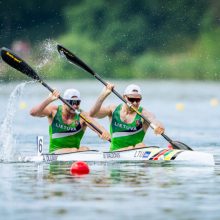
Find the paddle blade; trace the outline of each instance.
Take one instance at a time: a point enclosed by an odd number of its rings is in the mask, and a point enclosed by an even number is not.
[[[40,80],[40,78],[34,70],[23,60],[18,56],[15,54],[10,50],[4,47],[2,48],[1,49],[1,56],[3,60],[4,61],[9,65],[15,69],[34,79],[36,80]]]
[[[94,76],[95,74],[95,72],[81,60],[74,54],[62,46],[58,44],[57,47],[57,49],[61,56],[63,56],[71,63],[81,68],[87,72],[88,72]]]
[[[172,141],[171,144],[172,145],[174,149],[187,150],[192,150],[190,151],[194,150],[185,144],[181,142],[177,141]]]

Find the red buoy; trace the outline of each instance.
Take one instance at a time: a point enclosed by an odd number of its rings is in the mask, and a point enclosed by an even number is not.
[[[75,162],[71,165],[70,172],[72,175],[82,175],[89,174],[90,170],[88,164],[82,161],[79,161]]]

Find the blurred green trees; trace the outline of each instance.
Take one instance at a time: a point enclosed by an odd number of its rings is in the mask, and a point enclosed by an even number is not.
[[[56,38],[58,42],[77,54],[81,58],[103,76],[115,78],[130,78],[132,77],[165,79],[170,78],[193,79],[220,79],[220,43],[218,42],[220,31],[219,25],[220,7],[220,2],[216,0],[180,0],[182,1],[170,0],[166,1],[160,0],[128,0],[124,1],[112,0],[108,1],[100,0],[83,0],[71,1],[64,0],[55,4],[52,0],[44,1],[40,0],[32,2],[24,1],[20,0],[17,6],[10,8],[13,18],[8,16],[8,11],[3,9],[3,1],[0,1],[0,11],[3,16],[3,20],[0,38],[0,40],[8,44],[13,40],[15,36],[29,40],[36,47],[44,38]],[[55,57],[52,62],[48,62],[53,65],[46,69],[51,78],[58,78],[89,77],[89,75],[80,71],[64,61],[60,62]],[[4,39],[3,31],[10,27],[11,30],[9,39]],[[20,30],[16,29],[19,22]],[[57,62],[59,62],[60,68],[57,68]]]

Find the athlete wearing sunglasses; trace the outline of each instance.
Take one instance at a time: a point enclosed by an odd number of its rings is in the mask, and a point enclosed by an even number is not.
[[[75,89],[67,89],[64,93],[63,97],[71,106],[71,107],[65,104],[61,105],[52,105],[51,103],[59,98],[60,93],[56,90],[46,99],[41,103],[33,108],[30,113],[32,116],[43,117],[48,117],[49,127],[50,142],[49,151],[51,153],[65,153],[88,150],[89,148],[84,146],[80,146],[81,140],[88,125],[85,122],[79,115],[79,113],[89,120],[93,124],[102,131],[102,135],[97,134],[103,139],[108,140],[110,139],[110,134],[92,118],[89,115],[89,114],[83,111],[79,108],[81,102],[80,95],[79,91]]]
[[[127,97],[127,100],[131,103],[135,103],[133,102],[139,103],[141,100],[141,98],[137,98]]]
[[[71,106],[76,105],[78,106],[79,104],[80,106],[81,100],[75,99],[77,100],[67,100],[69,99],[66,100]]]
[[[112,104],[107,106],[103,106],[103,102],[108,96],[111,92],[115,85],[109,83],[103,90],[97,100],[95,104],[90,111],[90,116],[98,118],[103,118],[108,116],[110,121],[111,144],[110,151],[120,150],[124,150],[136,148],[147,147],[143,142],[144,137],[146,132],[150,125],[144,121],[132,108],[129,108],[127,104],[123,103],[118,105]],[[140,87],[136,85],[132,84],[127,86],[124,92],[123,97],[126,101],[130,103],[144,116],[155,125],[154,133],[161,134],[164,132],[164,128],[162,124],[157,120],[153,114],[145,109],[140,105],[142,98],[142,93]]]

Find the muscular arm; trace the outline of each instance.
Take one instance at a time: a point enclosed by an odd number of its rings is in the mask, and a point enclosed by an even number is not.
[[[108,106],[99,108],[98,112],[95,114],[91,113],[91,111],[90,111],[89,115],[93,117],[99,118],[100,119],[106,117],[106,116],[111,117],[112,113],[111,108],[112,110],[112,106],[110,105]],[[93,110],[91,108],[92,112]]]
[[[47,99],[43,101],[43,102],[36,106],[31,109],[30,114],[33,116],[39,117],[43,117],[47,116],[48,117],[50,116],[52,112],[51,110],[51,106],[47,106],[52,102]]]
[[[97,100],[95,104],[91,109],[89,113],[90,116],[92,117],[103,118],[107,116],[110,116],[111,114],[111,108],[110,106],[106,107],[102,107],[102,105],[105,99],[108,97],[112,90],[114,86],[113,84],[107,84],[107,86],[105,87],[100,95]]]
[[[51,117],[52,115],[53,110],[54,110],[58,107],[50,105],[48,105],[59,97],[59,92],[56,90],[55,89],[53,93],[49,95],[50,96],[43,101],[43,102],[36,106],[31,109],[30,114],[33,116],[39,117],[43,117],[48,116],[46,117]]]
[[[145,117],[149,120],[154,127],[154,130],[155,134],[161,134],[163,133],[165,129],[162,123],[156,119],[155,115],[154,114],[150,112],[145,109],[143,109],[142,114]],[[149,125],[146,121],[144,124],[144,128],[146,129],[150,126]]]

